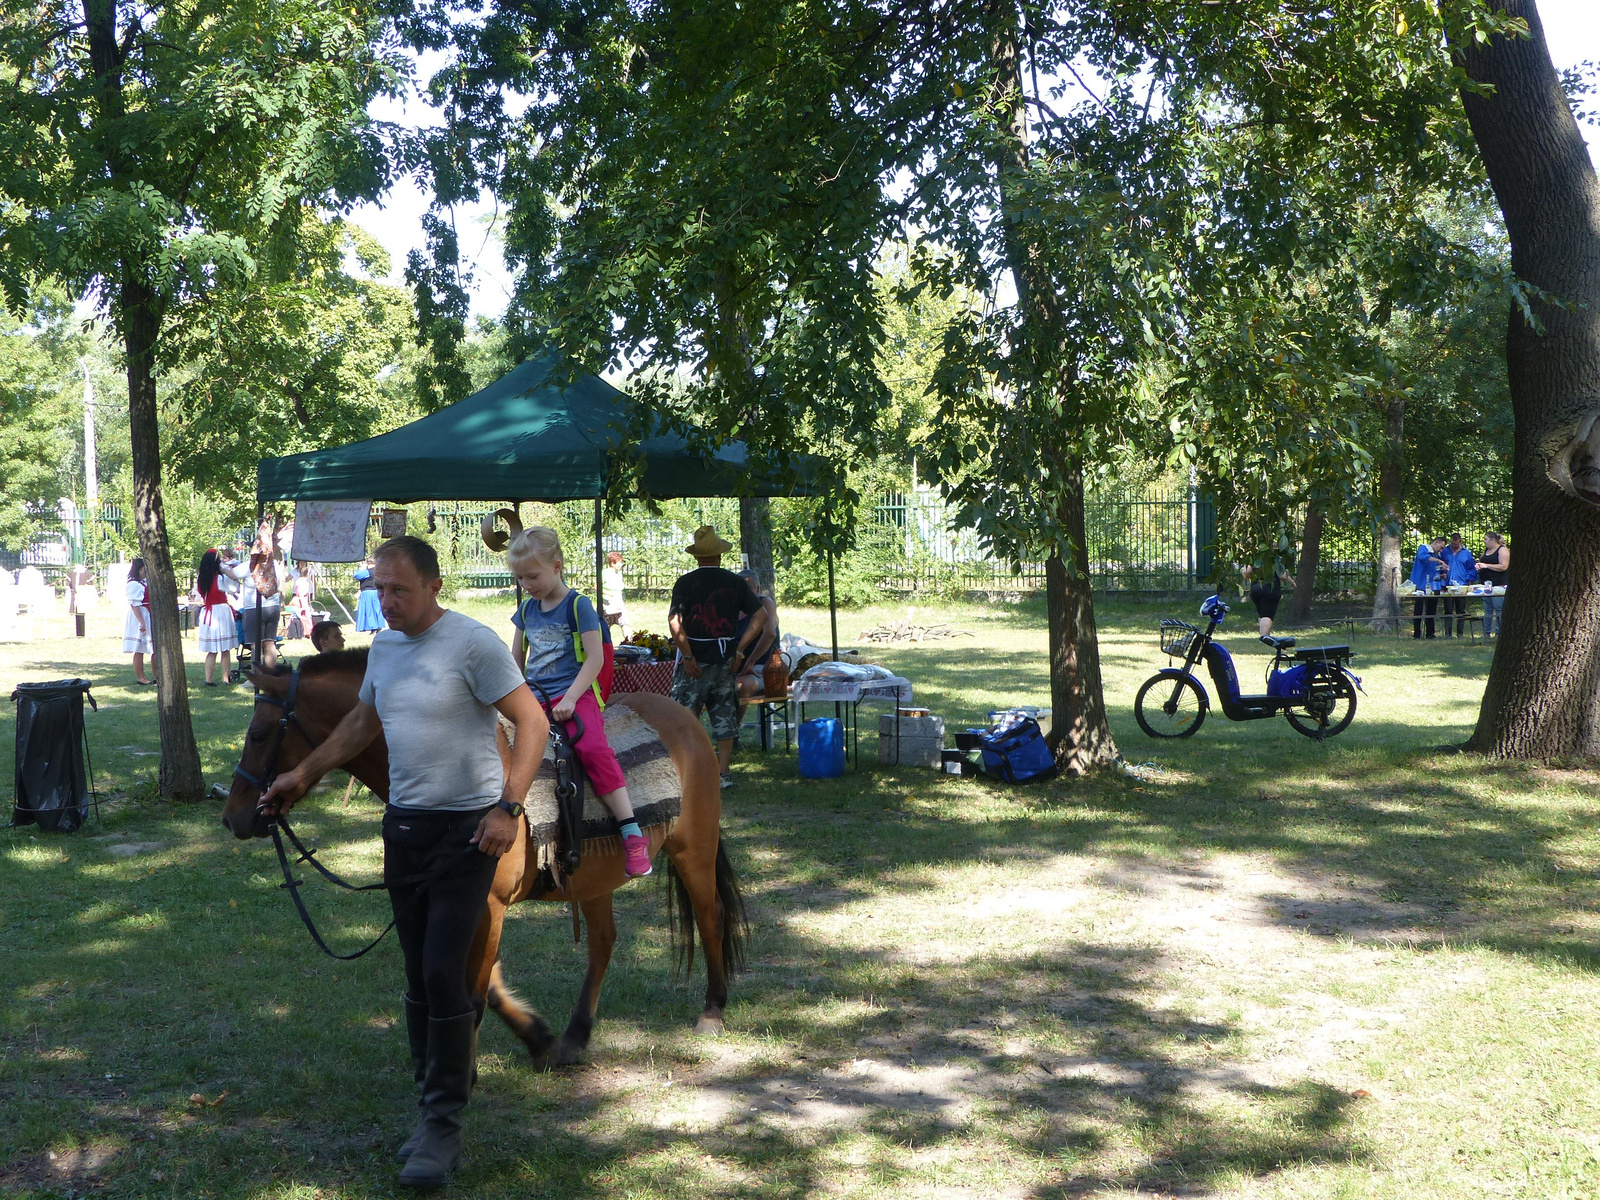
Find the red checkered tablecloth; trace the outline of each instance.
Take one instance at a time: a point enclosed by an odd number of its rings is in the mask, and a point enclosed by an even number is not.
[[[633,664],[615,664],[612,694],[647,692],[665,695],[669,693],[675,664],[668,661]]]

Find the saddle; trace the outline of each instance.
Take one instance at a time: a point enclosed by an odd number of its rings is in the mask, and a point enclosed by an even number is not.
[[[530,867],[550,870],[559,887],[559,876],[578,868],[564,865],[592,855],[623,854],[615,820],[586,783],[566,735],[558,738],[554,726],[543,761],[524,801],[531,842]],[[681,811],[682,788],[671,755],[655,730],[633,709],[621,703],[608,705],[604,712],[604,733],[623,771],[636,819],[642,830],[672,825]],[[514,743],[515,728],[502,717],[499,723],[509,745]],[[563,779],[570,780],[574,787],[563,793]]]

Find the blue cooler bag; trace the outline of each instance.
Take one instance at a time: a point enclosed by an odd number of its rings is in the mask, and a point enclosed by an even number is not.
[[[1013,723],[993,728],[980,738],[980,747],[985,771],[1014,784],[1047,777],[1056,770],[1055,761],[1037,722],[1029,717]]]

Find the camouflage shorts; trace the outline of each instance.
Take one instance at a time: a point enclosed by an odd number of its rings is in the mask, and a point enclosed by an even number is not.
[[[670,698],[699,715],[703,708],[709,711],[712,736],[717,741],[736,739],[738,732],[738,697],[732,661],[702,667],[698,678],[690,678],[681,661],[676,667],[670,689]]]

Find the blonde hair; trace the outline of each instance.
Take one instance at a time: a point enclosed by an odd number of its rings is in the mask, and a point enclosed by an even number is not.
[[[533,526],[517,532],[510,542],[505,555],[507,564],[513,575],[521,573],[528,567],[536,565],[553,565],[564,560],[559,534],[551,527]]]

